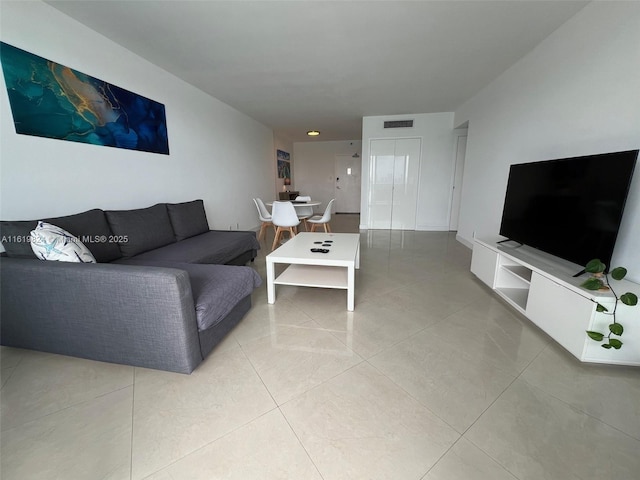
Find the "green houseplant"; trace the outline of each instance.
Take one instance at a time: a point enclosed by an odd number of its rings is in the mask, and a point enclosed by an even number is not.
[[[606,265],[598,259],[592,259],[585,267],[585,271],[593,275],[581,284],[583,288],[594,291],[599,290],[606,290],[611,291],[615,299],[614,308],[610,311],[598,302],[597,304],[596,311],[610,315],[612,319],[612,323],[608,325],[609,330],[606,334],[601,332],[591,331],[586,332],[589,337],[595,341],[600,342],[604,342],[601,346],[607,349],[620,349],[624,343],[618,338],[624,333],[624,326],[617,321],[616,314],[619,301],[628,306],[635,306],[638,302],[638,298],[634,293],[628,292],[618,296],[611,286],[609,280],[609,275],[615,280],[621,280],[627,275],[627,270],[623,267],[617,267],[606,274]]]

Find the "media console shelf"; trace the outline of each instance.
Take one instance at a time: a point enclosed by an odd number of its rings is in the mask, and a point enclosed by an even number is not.
[[[611,316],[596,311],[596,301],[612,311],[615,300],[611,292],[592,292],[579,287],[589,274],[584,274],[576,278],[572,277],[583,267],[519,244],[507,242],[498,244],[499,239],[481,239],[475,238],[470,271],[516,310],[525,316],[581,361],[588,362],[640,366],[640,307],[631,307],[618,303],[617,320],[624,325],[625,330],[621,340],[624,346],[619,350],[601,348],[601,344],[588,338],[585,330],[608,332]],[[611,282],[619,295],[629,290],[640,296],[640,285],[624,280]]]

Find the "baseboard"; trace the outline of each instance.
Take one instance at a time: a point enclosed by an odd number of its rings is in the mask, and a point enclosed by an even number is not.
[[[465,246],[472,250],[473,248],[473,243],[469,241],[465,238],[458,234],[456,234],[456,240]]]
[[[416,231],[449,231],[449,229],[448,225],[416,225]]]

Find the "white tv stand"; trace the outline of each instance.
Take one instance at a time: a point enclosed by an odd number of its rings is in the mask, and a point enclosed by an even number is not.
[[[592,340],[585,334],[586,329],[608,333],[608,325],[613,322],[611,316],[596,311],[596,301],[612,311],[615,300],[610,292],[595,292],[584,289],[579,286],[589,275],[584,274],[576,278],[572,276],[581,271],[583,267],[513,242],[498,243],[499,239],[479,239],[475,238],[471,266],[471,272],[514,308],[525,316],[581,361],[588,362],[640,366],[640,306],[632,307],[619,303],[616,317],[626,330],[620,339],[624,344],[620,350],[602,348],[600,343]],[[626,280],[618,281],[612,280],[612,286],[618,295],[630,291],[640,296],[640,286]]]

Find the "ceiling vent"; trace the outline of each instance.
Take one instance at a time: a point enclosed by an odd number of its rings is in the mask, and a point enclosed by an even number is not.
[[[385,129],[390,128],[412,128],[413,126],[413,120],[397,120],[395,121],[385,121],[384,123],[384,127]]]

